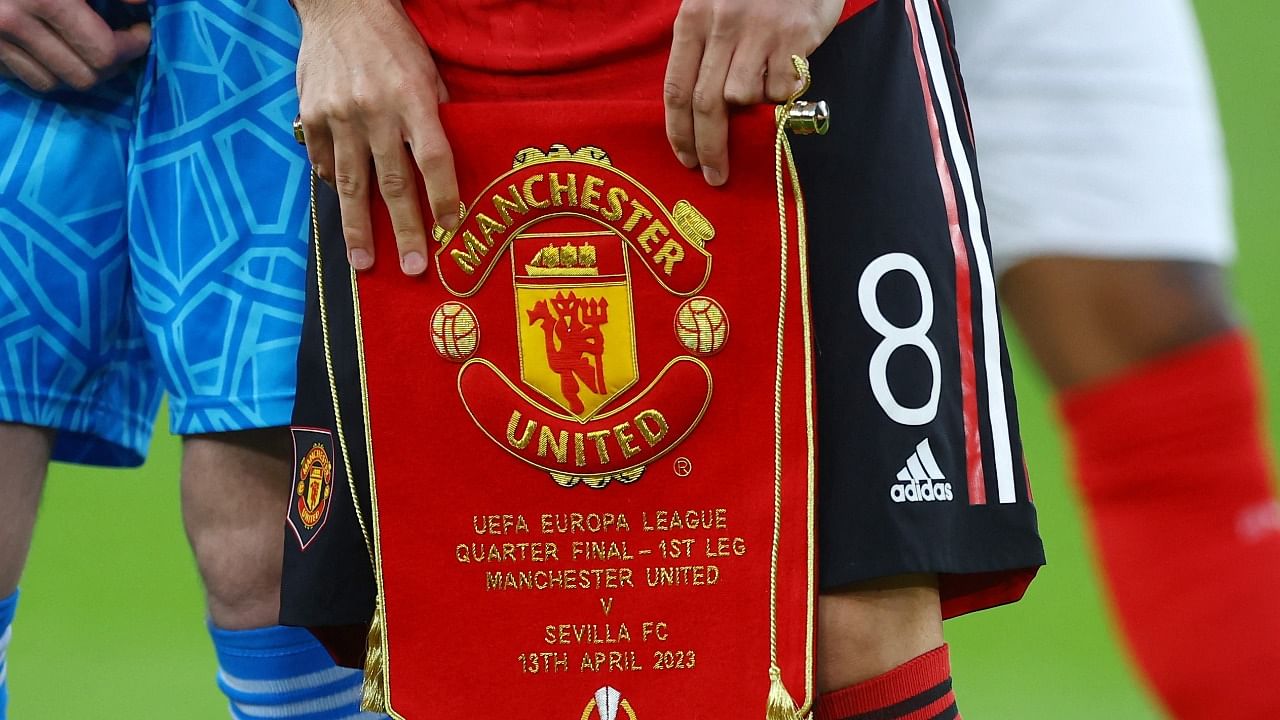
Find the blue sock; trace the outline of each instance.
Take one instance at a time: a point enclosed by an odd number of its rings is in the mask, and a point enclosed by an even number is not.
[[[7,716],[7,651],[11,636],[11,626],[15,613],[19,594],[16,590],[11,596],[0,600],[0,720],[4,720]]]
[[[361,695],[362,671],[336,666],[323,646],[305,629],[277,626],[262,629],[238,631],[222,630],[211,625],[210,629],[219,663],[218,686],[230,701],[231,716],[237,720],[253,720],[269,718],[276,720],[382,720],[384,716],[360,712],[359,707]]]

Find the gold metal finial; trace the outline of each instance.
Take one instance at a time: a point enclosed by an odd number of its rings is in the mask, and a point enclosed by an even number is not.
[[[809,90],[812,80],[807,60],[794,54],[791,59],[800,82],[798,86],[786,102],[778,106],[776,115],[780,132],[784,128],[797,135],[824,135],[829,131],[830,113],[828,104],[824,101],[808,101],[798,99]]]
[[[826,101],[811,102],[807,101],[795,101],[788,110],[787,126],[790,131],[798,135],[824,135],[828,132],[830,123],[830,114],[829,107]]]
[[[457,219],[458,225],[453,228],[445,228],[437,222],[432,225],[431,231],[433,239],[438,243],[442,245],[448,243],[466,216],[466,204],[459,201]]]
[[[300,114],[295,117],[293,121],[292,126],[294,138],[297,143],[304,146],[306,143],[304,129]]]

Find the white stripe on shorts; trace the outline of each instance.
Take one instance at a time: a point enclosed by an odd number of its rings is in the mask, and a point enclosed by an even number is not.
[[[999,503],[1016,503],[1015,483],[1001,360],[1001,348],[994,279],[968,154],[959,132],[954,103],[944,63],[930,0],[912,0],[930,73],[930,79],[942,110],[949,145],[966,206],[970,243],[974,250],[979,278],[983,340],[983,362],[989,405],[989,412]]]

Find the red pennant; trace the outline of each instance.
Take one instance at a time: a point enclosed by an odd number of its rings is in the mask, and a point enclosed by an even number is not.
[[[717,190],[677,164],[665,139],[662,107],[643,103],[443,105],[467,210],[460,228],[435,246],[435,270],[421,279],[401,275],[386,209],[375,205],[376,268],[359,276],[358,290],[374,476],[379,579],[385,638],[370,676],[386,694],[387,712],[402,718],[512,717],[671,720],[699,717],[764,718],[771,688],[798,708],[811,701],[814,603],[813,427],[807,310],[792,184],[776,175],[775,118],[769,107],[738,115],[731,122],[731,181]],[[784,249],[779,213],[780,192],[786,206],[786,300],[779,348]]]

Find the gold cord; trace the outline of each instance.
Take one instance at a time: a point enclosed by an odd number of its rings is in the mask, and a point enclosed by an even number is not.
[[[811,78],[807,62],[803,58],[792,55],[792,62],[801,80],[801,85],[784,104],[776,108],[775,159],[775,181],[778,209],[780,241],[780,293],[777,336],[774,411],[774,522],[771,553],[770,594],[770,683],[765,720],[800,720],[802,713],[784,684],[778,660],[777,620],[778,570],[781,540],[783,475],[782,468],[782,408],[785,330],[788,284],[788,236],[786,199],[787,191],[783,168],[785,162],[789,174],[792,193],[797,201],[799,246],[803,247],[805,228],[800,190],[790,146],[786,133],[790,114],[797,101],[810,88]]]
[[[339,444],[355,514],[372,564],[374,560],[372,540],[366,525],[360,505],[353,474],[343,426],[330,342],[327,306],[324,282],[323,263],[318,228],[316,204],[316,175],[312,172],[310,182],[310,206],[313,250],[316,268],[316,275],[323,346],[327,375]]]
[[[807,530],[809,611],[806,615],[806,690],[805,701],[799,712],[800,717],[807,717],[812,709],[814,682],[814,626],[816,615],[812,602],[816,568],[815,559],[815,492],[816,488],[814,408],[814,381],[812,329],[810,315],[806,211],[797,170],[789,142],[784,147],[797,213],[797,246],[800,269],[799,273],[805,362],[805,390],[807,457]]]
[[[320,245],[316,204],[316,176],[312,172],[310,184],[312,243],[316,267],[317,291],[326,369],[339,444],[355,513],[375,575],[380,578],[379,564],[374,541],[368,529],[359,501],[344,430],[331,349],[323,269],[323,258]],[[385,646],[384,625],[381,598],[381,586],[379,581],[378,597],[367,638],[365,667],[361,709],[367,712],[386,712]],[[356,316],[357,344],[361,351],[361,391],[366,433],[366,446],[368,442],[368,429],[367,394],[364,387],[362,345],[358,316],[358,294],[354,269],[350,279],[353,296],[353,312]],[[367,456],[372,480],[372,453]],[[371,484],[371,505],[377,501]]]
[[[390,707],[389,650],[385,596],[385,585],[382,570],[380,521],[370,415],[367,371],[359,290],[355,270],[351,269],[351,284],[356,342],[369,477],[373,534],[374,569],[377,593],[375,610],[367,640],[363,693],[361,707],[366,712],[380,713],[402,720]]]

